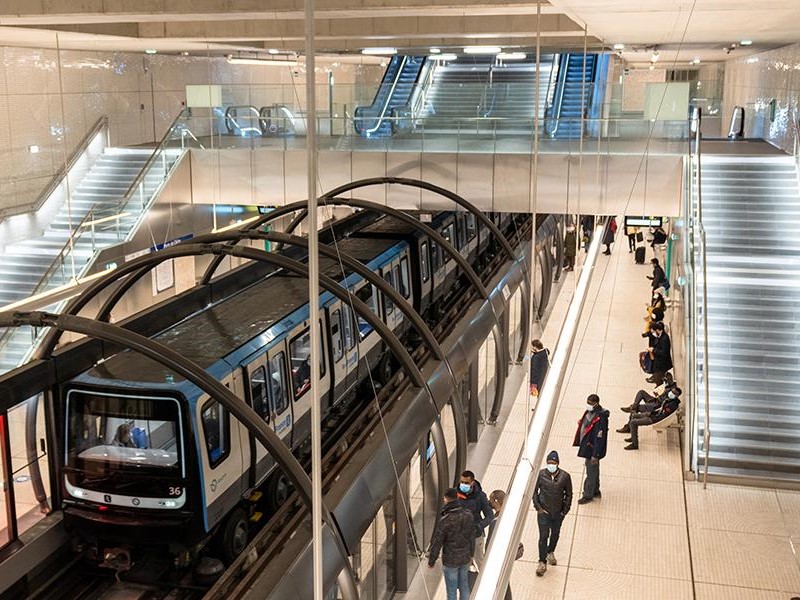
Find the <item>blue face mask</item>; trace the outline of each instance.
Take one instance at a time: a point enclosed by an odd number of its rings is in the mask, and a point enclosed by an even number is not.
[[[558,465],[554,464],[548,464],[547,463],[546,468],[550,473],[554,473],[557,471],[558,467]]]
[[[471,490],[471,486],[470,484],[460,483],[459,486],[459,491],[465,494],[469,493]]]
[[[587,411],[589,412],[593,412],[595,407],[593,406],[595,405],[587,403]]]

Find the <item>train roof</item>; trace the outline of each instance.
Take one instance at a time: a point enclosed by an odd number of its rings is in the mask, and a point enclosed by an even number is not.
[[[153,337],[157,341],[209,371],[217,378],[224,377],[230,369],[262,346],[283,335],[308,318],[308,284],[306,279],[279,271],[193,314]],[[110,380],[165,384],[169,370],[143,355],[129,351],[123,351],[90,369],[85,377],[85,381]],[[391,240],[346,239],[337,242],[340,250],[368,264],[374,268],[392,259],[402,248]],[[343,280],[341,267],[337,261],[320,257],[320,270],[337,281]],[[348,286],[362,279],[346,270]],[[319,301],[324,304],[334,299],[331,293],[323,292]],[[173,374],[174,382],[182,379]]]

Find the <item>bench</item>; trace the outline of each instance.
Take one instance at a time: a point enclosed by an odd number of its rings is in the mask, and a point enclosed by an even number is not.
[[[680,427],[680,416],[681,410],[679,409],[662,420],[656,423],[651,426],[653,430],[660,434],[670,427]]]

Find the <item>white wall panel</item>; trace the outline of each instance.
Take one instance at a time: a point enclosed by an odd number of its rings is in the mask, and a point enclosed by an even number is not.
[[[491,207],[493,196],[495,173],[493,168],[494,162],[494,155],[488,154],[463,154],[458,156],[457,174],[455,181],[455,191],[483,211],[488,211]]]
[[[456,191],[457,184],[459,155],[452,153],[423,153],[421,156],[420,173],[418,178],[449,190]],[[422,189],[420,195],[422,209],[429,210],[454,210],[456,204],[441,195]]]
[[[512,212],[530,212],[530,184],[531,162],[530,155],[495,154],[493,164],[493,195],[490,210]],[[540,156],[540,160],[545,156]]]
[[[263,206],[283,205],[285,197],[284,184],[284,168],[283,151],[262,148],[253,150],[252,155],[253,163],[252,167],[253,179],[252,185],[253,189],[253,203]]]
[[[385,176],[387,168],[387,154],[380,152],[351,152],[352,170],[352,181],[361,179]],[[353,191],[348,197],[355,197],[371,201],[382,204],[387,204],[388,192],[387,186],[372,186]]]
[[[352,172],[352,153],[348,152],[330,151],[320,151],[318,161],[319,190],[323,193],[350,182],[353,181]],[[347,197],[352,197],[348,193]]]
[[[284,154],[285,189],[285,193],[284,204],[308,199],[307,170],[307,159],[305,150],[286,150]]]
[[[419,179],[421,175],[420,164],[421,154],[411,152],[387,153],[386,172],[387,176],[405,177]],[[404,210],[415,210],[419,208],[421,203],[421,189],[407,186],[391,185],[386,189],[387,205]]]

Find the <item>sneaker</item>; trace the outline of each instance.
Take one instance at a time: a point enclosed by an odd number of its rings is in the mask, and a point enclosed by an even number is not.
[[[536,575],[540,577],[544,575],[547,569],[547,563],[545,562],[539,562],[536,571]]]
[[[577,502],[579,505],[583,505],[588,503],[592,501],[593,499],[594,498],[580,497]]]
[[[616,430],[616,432],[624,434],[626,433],[630,433],[630,429],[629,424],[625,424],[624,426]]]
[[[626,407],[621,407],[620,411],[627,413],[632,413],[634,409],[630,406],[624,406]]]
[[[632,443],[633,442],[632,438],[628,437],[630,438],[625,438],[625,440],[624,441],[628,443]]]
[[[638,450],[638,444],[630,443],[630,444],[623,449],[627,450]]]
[[[601,492],[602,491],[598,490],[595,495],[594,497],[599,498],[603,497],[602,496]]]
[[[547,564],[551,566],[555,566],[557,565],[557,561],[555,556],[553,552],[549,552],[547,555],[546,560],[547,560]]]

